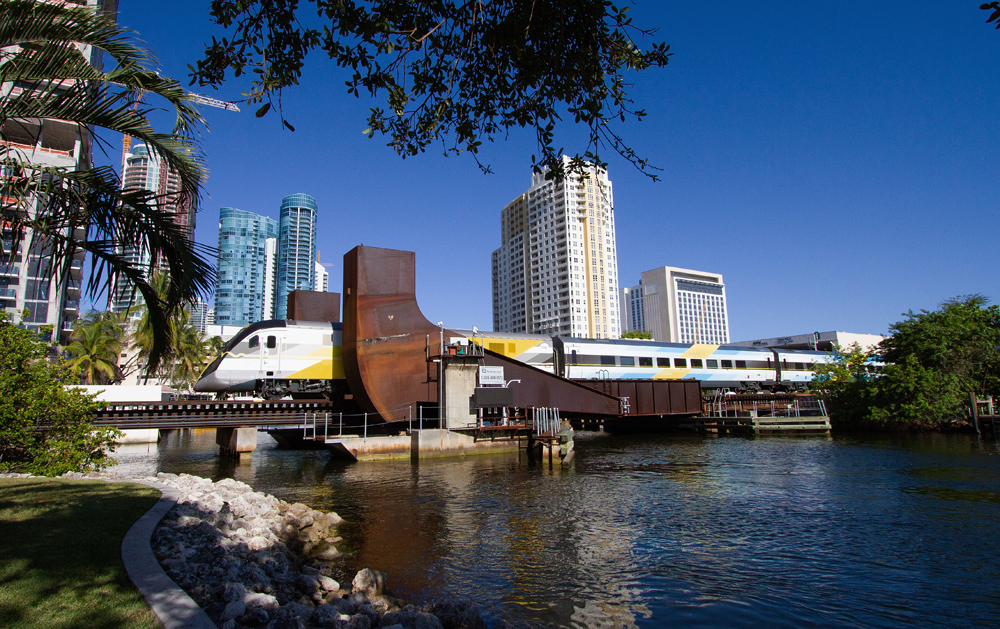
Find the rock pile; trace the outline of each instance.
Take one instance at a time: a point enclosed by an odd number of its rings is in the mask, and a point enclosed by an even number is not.
[[[155,480],[178,489],[182,497],[163,521],[153,536],[152,547],[168,575],[190,595],[222,629],[261,627],[277,629],[303,629],[315,627],[358,629],[401,627],[408,629],[486,629],[475,607],[466,603],[432,603],[419,608],[401,603],[387,591],[386,574],[365,568],[355,575],[348,590],[331,577],[330,561],[339,557],[337,527],[343,520],[336,514],[319,512],[299,503],[290,505],[228,478],[217,482],[193,476],[160,473]]]

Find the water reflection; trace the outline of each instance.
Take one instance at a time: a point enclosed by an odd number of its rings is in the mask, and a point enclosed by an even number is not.
[[[618,437],[581,433],[574,464],[565,470],[531,463],[515,454],[406,462],[350,464],[332,459],[324,451],[282,451],[263,435],[249,465],[218,458],[212,431],[173,432],[155,448],[118,453],[123,470],[134,473],[183,472],[216,478],[231,476],[283,499],[339,512],[345,519],[343,571],[369,566],[388,572],[396,593],[412,602],[441,595],[468,598],[491,606],[489,621],[523,626],[650,627],[676,623],[694,627],[771,626],[971,626],[992,624],[1000,608],[997,598],[985,595],[1000,581],[994,525],[1000,515],[1000,466],[995,447],[965,436],[941,435],[869,439]]]

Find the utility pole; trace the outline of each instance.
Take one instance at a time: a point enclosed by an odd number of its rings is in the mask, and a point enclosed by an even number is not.
[[[439,321],[438,325],[440,329],[440,345],[438,367],[438,406],[439,422],[438,429],[442,428],[442,423],[444,419],[443,381],[443,352],[444,348],[443,335],[443,321]]]

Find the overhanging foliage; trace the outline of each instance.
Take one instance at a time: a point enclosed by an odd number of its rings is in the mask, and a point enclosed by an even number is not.
[[[388,145],[405,158],[439,142],[445,155],[469,152],[486,172],[490,169],[477,156],[484,141],[503,140],[510,128],[534,128],[540,154],[532,163],[540,170],[548,166],[550,177],[563,174],[562,149],[554,146],[556,125],[565,116],[589,128],[589,145],[580,157],[604,166],[597,151],[609,147],[655,180],[655,168],[629,147],[612,123],[645,117],[628,94],[627,72],[667,65],[670,46],[654,42],[644,51],[640,41],[656,32],[634,26],[627,10],[607,0],[308,0],[314,18],[299,3],[274,0],[212,0],[212,19],[232,32],[231,38],[214,39],[192,70],[192,84],[219,86],[231,71],[233,76],[253,75],[246,95],[250,103],[262,104],[256,115],[265,116],[275,103],[285,125],[292,129],[281,111],[281,92],[299,82],[307,54],[318,48],[338,67],[345,70],[347,91],[358,97],[362,91],[385,103],[371,108],[365,134],[388,136]]]

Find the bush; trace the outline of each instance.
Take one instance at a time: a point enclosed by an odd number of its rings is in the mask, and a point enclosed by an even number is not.
[[[20,328],[0,316],[0,411],[0,471],[56,476],[69,471],[94,471],[115,462],[107,456],[121,432],[113,428],[95,428],[92,424],[93,413],[102,407],[91,395],[63,385],[78,383],[78,377],[61,360],[53,363],[48,360],[48,347],[37,334]]]

